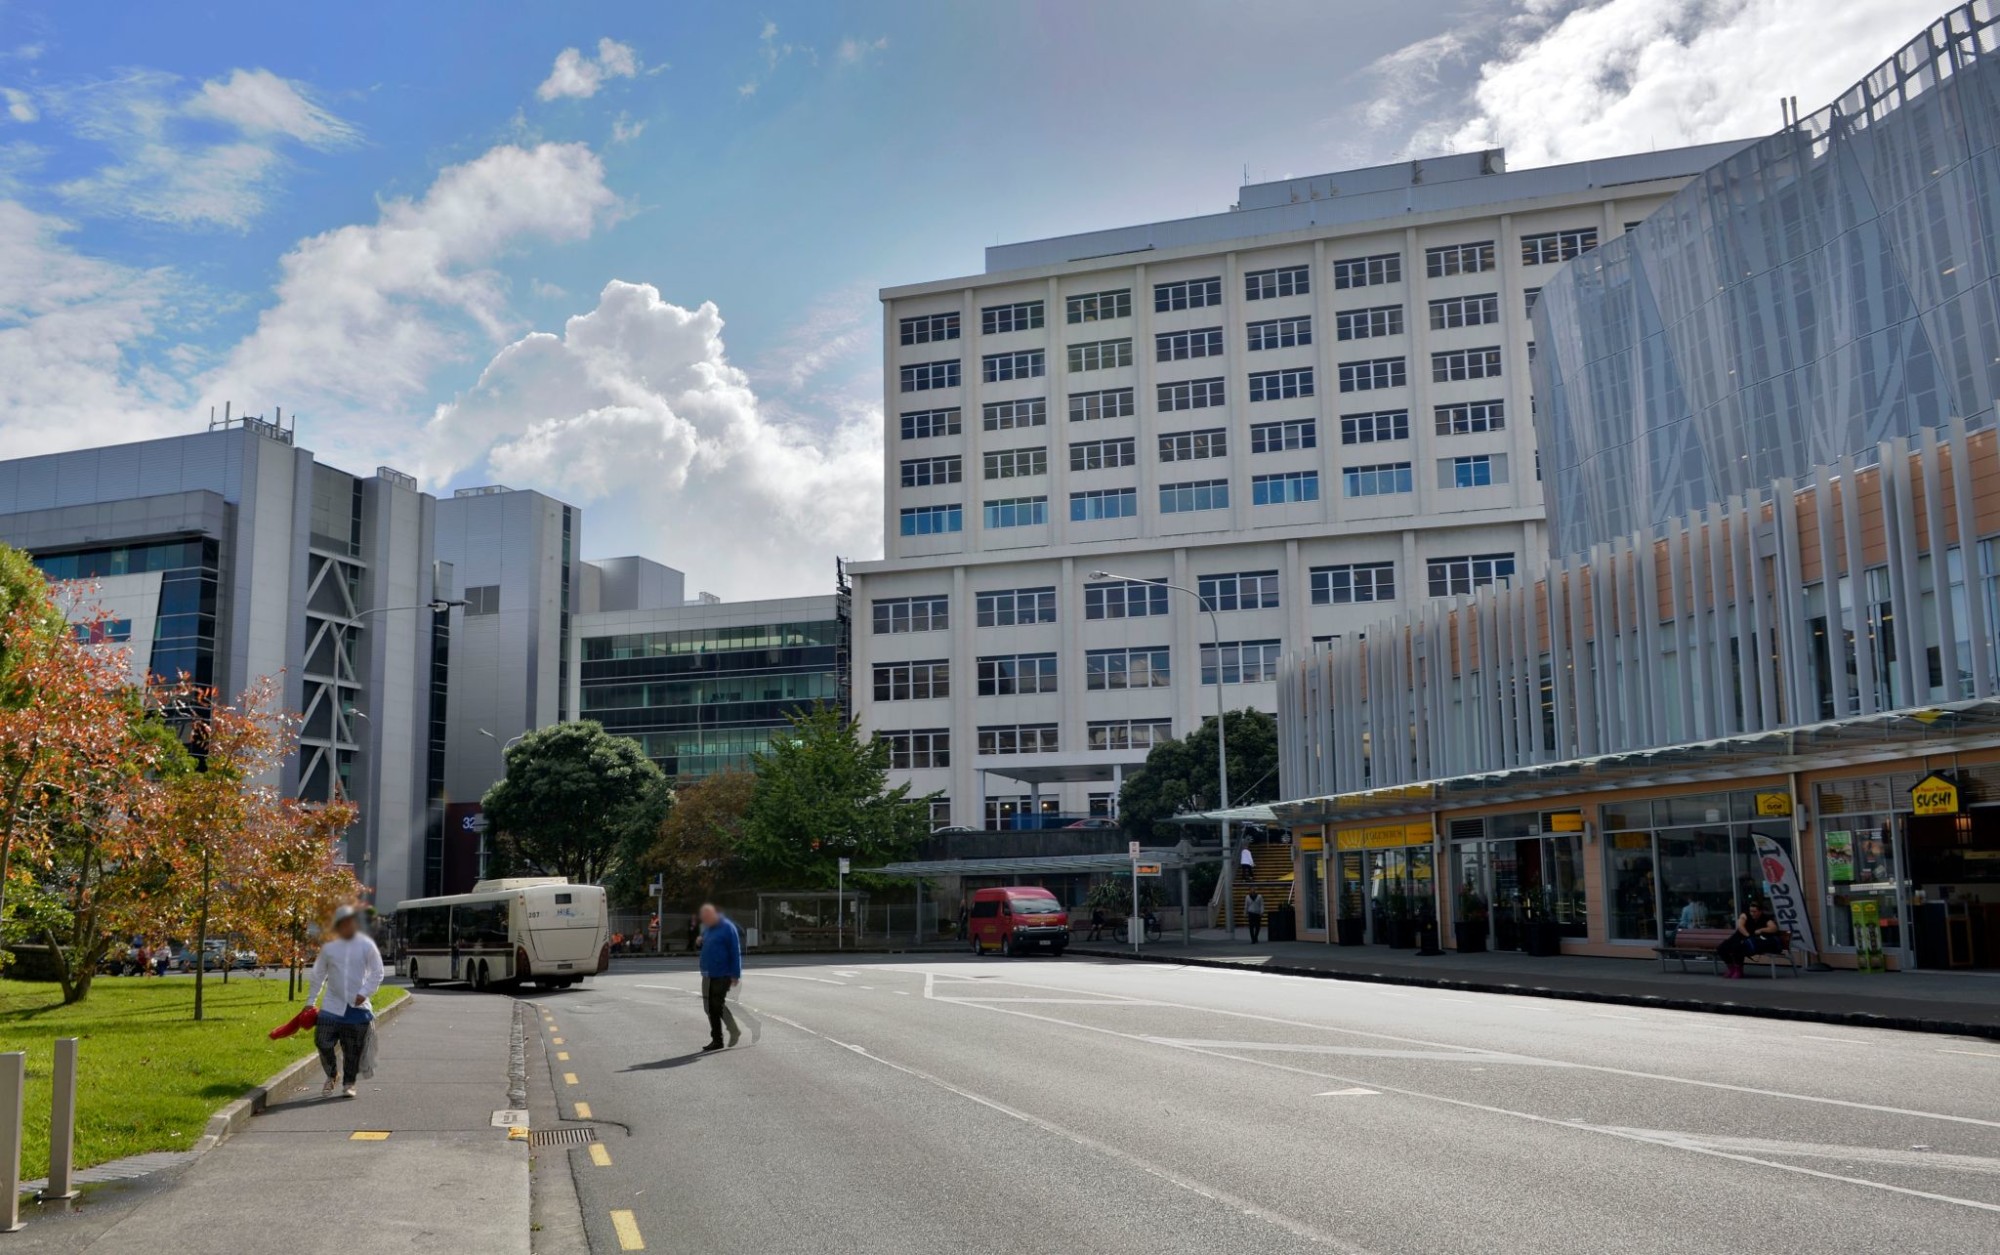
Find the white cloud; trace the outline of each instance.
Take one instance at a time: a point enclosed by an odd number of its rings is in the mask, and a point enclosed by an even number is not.
[[[7,115],[14,121],[20,123],[31,123],[39,119],[39,113],[32,98],[27,92],[14,88],[0,89],[0,98],[4,98]]]
[[[594,96],[609,78],[632,78],[638,73],[639,63],[635,50],[629,45],[604,37],[599,40],[597,57],[593,59],[576,47],[565,48],[557,55],[550,75],[537,88],[537,96],[545,102],[566,97],[579,99]]]
[[[53,190],[84,213],[138,217],[184,225],[244,229],[262,213],[289,164],[280,147],[286,140],[323,150],[353,141],[356,131],[315,101],[306,87],[263,70],[237,70],[224,79],[207,81],[192,93],[183,92],[175,76],[144,71],[58,93],[52,108],[70,119],[78,135],[109,147],[117,159],[93,172],[57,185]],[[203,135],[198,128],[219,126],[227,133],[219,139]]]
[[[506,252],[529,241],[583,239],[615,210],[617,199],[605,183],[602,163],[587,145],[496,146],[475,160],[442,170],[422,198],[385,201],[374,223],[350,225],[302,240],[282,260],[275,304],[261,313],[255,329],[203,383],[206,398],[255,405],[275,403],[322,419],[320,448],[347,448],[365,457],[408,440],[400,409],[425,391],[436,368],[510,334],[506,282],[491,266]]]
[[[888,37],[884,35],[871,40],[863,38],[849,37],[843,38],[837,46],[835,54],[836,60],[843,64],[857,64],[866,60],[875,53],[885,50],[888,46]]]
[[[880,414],[861,406],[841,414],[830,431],[820,431],[758,398],[747,375],[728,361],[722,337],[723,319],[711,302],[692,310],[666,302],[652,285],[612,281],[592,311],[569,319],[561,335],[534,332],[501,350],[468,393],[438,409],[427,431],[426,477],[435,483],[481,463],[495,479],[520,487],[538,487],[591,507],[597,529],[650,538],[645,550],[689,571],[699,585],[732,596],[802,594],[830,587],[833,556],[873,555],[879,551],[882,506]]]
[[[1373,124],[1389,125],[1421,112],[1404,150],[1410,156],[1504,145],[1515,168],[1672,146],[1761,135],[1778,129],[1778,96],[1796,94],[1807,111],[1817,108],[1871,69],[1937,15],[1935,0],[1581,0],[1518,0],[1494,22],[1467,24],[1467,39],[1413,44],[1375,65],[1386,94],[1364,113]],[[1479,65],[1476,85],[1452,100],[1444,65]]]
[[[612,142],[617,143],[630,142],[639,138],[646,128],[646,122],[642,120],[633,120],[627,113],[622,113],[613,121]]]

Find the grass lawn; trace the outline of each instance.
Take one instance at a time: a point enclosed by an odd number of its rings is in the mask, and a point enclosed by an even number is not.
[[[50,1076],[55,1038],[79,1037],[77,1167],[83,1167],[134,1154],[192,1147],[213,1112],[313,1049],[311,1032],[274,1042],[266,1034],[294,1014],[300,1004],[286,999],[286,980],[232,976],[227,986],[213,973],[205,981],[205,1021],[192,1021],[192,978],[97,978],[85,1002],[64,1008],[57,984],[0,980],[0,1051],[26,1050],[27,1086],[23,1178],[42,1177],[47,1171]],[[375,995],[378,1012],[405,996],[404,989],[389,987]]]

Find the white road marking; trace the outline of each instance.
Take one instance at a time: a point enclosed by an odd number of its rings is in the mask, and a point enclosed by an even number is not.
[[[1514,1064],[1563,1067],[1561,1063],[1534,1057],[1476,1050],[1406,1050],[1296,1043],[1183,1039],[1141,1035],[1141,1040],[1155,1044],[1215,1051],[1243,1051],[1277,1053],[1294,1053],[1345,1057],[1459,1062],[1479,1064]]]
[[[757,969],[750,974],[756,978],[774,978],[818,983],[845,989],[850,987],[843,982],[814,976]]]
[[[1357,1086],[1342,1089],[1326,1091],[1313,1095],[1317,1097],[1340,1096],[1379,1096],[1379,1091]]]
[[[1943,1048],[1938,1052],[1956,1055],[1989,1058],[2000,1058],[2000,1052],[1971,1051]]]
[[[1605,1013],[1589,1013],[1591,1018],[1596,1018],[1634,1022],[1647,1022],[1644,1017]]]
[[[1861,1039],[1849,1039],[1802,1034],[1798,1036],[1802,1040],[1807,1040],[1845,1044],[1867,1045],[1871,1043]]]

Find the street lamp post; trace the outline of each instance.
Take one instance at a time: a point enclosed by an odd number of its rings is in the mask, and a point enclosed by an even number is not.
[[[1116,579],[1139,584],[1154,584],[1192,596],[1209,618],[1217,665],[1216,690],[1219,794],[1220,810],[1226,813],[1230,805],[1225,730],[1225,712],[1219,619],[1210,601],[1195,590],[1163,581],[1144,580],[1103,570],[1090,572],[1091,579]],[[1229,940],[1235,940],[1233,897],[1234,862],[1229,821],[1225,816],[1219,821],[1222,847],[1221,887],[1225,925]]]

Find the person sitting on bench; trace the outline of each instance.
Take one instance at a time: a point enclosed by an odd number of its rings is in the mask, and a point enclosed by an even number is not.
[[[1732,934],[1716,950],[1725,965],[1725,979],[1742,978],[1744,962],[1754,953],[1781,953],[1787,948],[1787,940],[1762,900],[1752,898],[1739,916]]]

